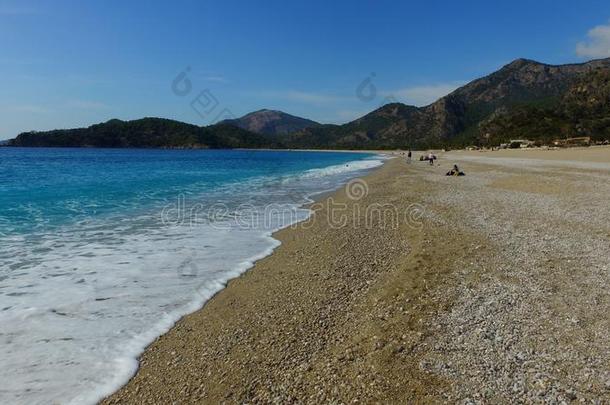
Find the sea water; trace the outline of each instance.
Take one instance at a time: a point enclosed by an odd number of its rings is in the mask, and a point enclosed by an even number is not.
[[[155,338],[168,330],[180,317],[199,308],[230,279],[238,276],[279,244],[270,233],[308,217],[309,211],[300,207],[315,193],[332,190],[382,163],[377,155],[323,152],[94,149],[0,148],[0,404],[94,403],[119,388],[137,371],[137,357]]]

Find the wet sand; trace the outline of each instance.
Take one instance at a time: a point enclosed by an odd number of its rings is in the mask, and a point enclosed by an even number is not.
[[[245,274],[232,281],[200,310],[180,320],[170,332],[160,337],[142,354],[140,370],[125,387],[103,402],[108,403],[236,403],[473,402],[610,400],[610,206],[610,148],[591,148],[578,156],[573,153],[559,159],[545,158],[558,151],[541,151],[530,160],[494,152],[451,152],[441,155],[437,166],[395,158],[370,175],[314,205],[313,219],[275,234],[283,245]],[[468,174],[464,177],[444,177],[454,162]]]

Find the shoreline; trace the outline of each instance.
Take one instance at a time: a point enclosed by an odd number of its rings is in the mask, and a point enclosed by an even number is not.
[[[169,332],[155,340],[140,357],[140,369],[128,383],[101,403],[218,402],[337,402],[452,401],[472,399],[496,401],[547,399],[561,400],[609,398],[604,384],[609,356],[607,349],[610,300],[603,287],[608,281],[608,248],[604,243],[610,213],[605,208],[608,173],[596,167],[589,173],[556,172],[553,167],[537,166],[536,160],[511,168],[491,160],[477,161],[451,151],[440,156],[441,167],[392,159],[363,178],[368,191],[357,199],[349,198],[344,188],[321,199],[327,204],[313,203],[312,219],[272,234],[282,244],[242,275],[232,280],[199,310],[180,319]],[[381,217],[367,218],[361,208],[389,202],[408,218],[392,227]],[[329,226],[329,200],[346,206],[351,226]],[[599,208],[574,218],[563,206],[579,202]],[[468,175],[458,179],[444,176],[444,169],[456,160]],[[541,187],[537,184],[553,172],[553,186]],[[574,268],[573,256],[583,265]]]
[[[137,358],[138,366],[137,370],[123,386],[110,395],[104,397],[100,403],[112,402],[119,392],[125,389],[138,374],[142,366],[142,362],[146,354],[158,341],[163,340],[165,336],[180,328],[184,318],[193,316],[202,311],[228,289],[238,280],[246,277],[257,268],[259,262],[263,261],[274,255],[278,249],[282,247],[290,236],[286,236],[295,232],[302,227],[302,223],[307,223],[310,219],[304,220],[273,231],[269,233],[268,237],[275,242],[270,251],[253,260],[252,265],[247,269],[235,277],[228,280],[224,287],[218,291],[205,301],[202,307],[181,317],[168,331],[151,342]],[[363,178],[363,180],[373,175],[384,168],[391,160],[397,157],[387,151],[362,151],[340,150],[322,150],[268,149],[272,151],[294,151],[331,152],[358,153],[375,154],[385,156],[384,160],[380,166],[372,169]],[[321,191],[309,197],[312,200],[303,204],[300,207],[311,211],[310,216],[315,215],[314,211],[318,205],[344,191],[344,185],[336,190]],[[242,150],[251,150],[249,149],[239,149]]]
[[[155,234],[139,232],[140,228],[114,233],[112,217],[103,217],[83,229],[88,230],[102,224],[110,236],[130,236],[122,244],[108,249],[99,261],[89,246],[98,247],[95,234],[89,239],[81,239],[72,244],[69,236],[58,235],[64,243],[37,256],[42,266],[59,268],[58,258],[80,253],[88,254],[82,263],[83,278],[78,278],[79,271],[70,272],[70,279],[76,279],[73,292],[70,280],[56,286],[69,292],[70,299],[41,302],[32,294],[20,299],[26,305],[37,308],[36,314],[20,319],[21,311],[5,308],[4,317],[16,320],[7,325],[5,336],[15,336],[4,348],[5,357],[15,371],[31,369],[27,375],[10,377],[10,370],[6,370],[7,380],[13,382],[4,394],[16,400],[43,401],[47,398],[84,403],[95,403],[120,388],[137,370],[137,358],[152,341],[169,330],[179,318],[198,309],[231,278],[236,277],[263,256],[269,255],[278,242],[270,236],[274,230],[306,217],[309,211],[299,208],[312,201],[309,197],[325,190],[334,189],[365,170],[381,164],[381,158],[375,155],[343,155],[325,156],[302,153],[288,172],[271,168],[270,175],[228,186],[216,195],[226,197],[225,202],[250,200],[258,207],[257,214],[243,216],[246,221],[258,221],[253,225],[236,232],[217,230],[205,222],[194,227],[188,216],[192,212],[191,203],[180,195],[168,198],[167,203],[151,204],[149,209],[139,209],[129,218],[137,222],[143,217]],[[9,280],[3,291],[8,298],[14,285],[18,294],[31,273],[34,284],[40,277],[33,271],[13,283]],[[15,263],[23,249],[9,243],[7,249],[8,266]],[[56,338],[59,343],[42,347],[37,336]],[[259,152],[275,163],[276,159],[293,161],[292,155],[274,156]],[[197,194],[191,201],[204,203],[216,198]],[[47,370],[60,372],[51,380],[44,380]],[[94,329],[78,327],[86,320],[96,324]],[[241,228],[241,222],[223,220]],[[234,152],[239,156],[250,157],[247,153]],[[274,214],[275,206],[280,207],[280,213]],[[130,253],[139,254],[134,261]],[[55,155],[45,152],[42,157]],[[63,362],[68,357],[76,360]],[[106,272],[111,268],[117,272]]]
[[[109,397],[127,384],[138,371],[140,367],[141,357],[155,341],[172,331],[183,318],[201,310],[217,295],[223,291],[232,281],[241,277],[253,269],[258,261],[262,260],[272,255],[283,243],[276,235],[284,230],[293,229],[301,222],[307,222],[309,219],[296,219],[292,223],[281,226],[273,230],[267,231],[262,235],[269,243],[266,249],[236,265],[229,273],[229,278],[222,283],[222,287],[208,296],[207,292],[198,294],[204,298],[193,300],[184,313],[176,318],[169,321],[171,325],[161,327],[163,333],[159,335],[152,333],[148,333],[143,336],[137,336],[139,341],[144,340],[148,342],[136,357],[128,359],[122,358],[118,360],[124,370],[126,362],[136,364],[127,367],[131,369],[126,375],[120,376],[115,375],[112,381],[99,387],[97,394],[91,395],[84,393],[76,397],[71,401],[89,400],[94,397],[98,403]],[[293,207],[297,210],[306,210],[312,212],[310,207],[331,196],[339,189],[343,187],[348,180],[332,189],[320,190],[304,196],[305,201]],[[387,158],[387,154],[366,151],[357,153],[378,156],[370,156],[380,162],[378,166],[358,170],[368,174],[380,169]],[[359,163],[363,160],[351,160],[345,164]],[[236,150],[249,150],[247,149],[232,149]],[[301,150],[293,150],[297,153]],[[350,180],[356,178],[351,176]],[[118,387],[109,389],[107,387]],[[162,324],[167,324],[166,320]]]
[[[306,221],[284,228],[272,233],[271,237],[280,242],[271,254],[264,257],[243,273],[227,282],[226,286],[207,301],[202,308],[181,318],[167,333],[155,339],[138,358],[139,368],[135,375],[120,389],[106,398],[100,403],[135,403],[143,399],[140,395],[144,392],[137,380],[144,373],[148,379],[148,369],[150,364],[162,364],[156,359],[151,361],[150,357],[156,357],[157,354],[174,356],[178,352],[173,349],[168,353],[164,346],[168,343],[172,346],[176,343],[175,338],[182,339],[186,337],[184,332],[194,332],[190,322],[200,316],[205,316],[213,319],[216,327],[222,328],[223,309],[235,305],[231,302],[254,286],[250,279],[258,279],[254,283],[269,281],[268,277],[278,276],[269,274],[268,262],[274,262],[280,252],[284,255],[292,255],[294,242],[299,243],[300,235],[306,232],[312,235],[308,227],[302,227]],[[405,247],[408,251],[422,244],[418,223],[397,223],[396,231],[408,229],[410,242],[404,239],[397,241],[394,253]],[[332,199],[336,200],[340,203],[349,202],[345,188],[339,190],[326,192],[316,197],[312,203],[304,205],[304,208],[313,209],[315,215],[321,213],[326,214],[324,207],[320,208],[320,204]],[[391,166],[390,172],[395,172],[397,167],[404,166],[402,159],[389,159],[380,167],[374,170],[362,179],[373,183],[388,176],[385,171]],[[206,395],[191,400],[219,401],[228,399],[221,390],[216,390],[212,399]],[[397,260],[415,268],[419,261],[399,254]],[[435,303],[427,301],[421,315],[430,316],[431,308],[436,307]],[[418,381],[411,392],[423,393],[423,388]],[[370,281],[361,280],[358,287],[363,290],[368,288]],[[167,381],[157,381],[152,385],[158,388],[164,387]],[[174,393],[177,397],[168,397],[160,400],[183,398],[184,392]],[[392,350],[400,353],[406,349],[400,344]],[[373,258],[368,271],[378,265],[377,259]],[[381,344],[375,335],[373,344],[376,348]],[[151,403],[161,399],[157,395],[154,399],[149,397],[147,402]],[[416,279],[420,282],[424,275],[417,271]],[[416,292],[420,286],[411,285],[412,292]],[[417,219],[420,214],[415,207],[414,215]],[[366,273],[364,278],[370,278],[372,274]],[[168,361],[165,366],[171,366],[172,362]],[[273,264],[272,268],[277,271],[278,267]],[[121,396],[127,392],[127,398]],[[270,401],[269,396],[263,402]],[[285,274],[280,269],[279,275]],[[304,366],[306,371],[310,366]],[[387,237],[382,238],[388,242]],[[345,243],[341,248],[346,248]],[[209,373],[204,375],[210,377]]]

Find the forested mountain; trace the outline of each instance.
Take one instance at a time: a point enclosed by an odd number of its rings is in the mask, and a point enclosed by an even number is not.
[[[281,111],[264,109],[247,114],[240,118],[222,121],[221,123],[233,125],[250,131],[256,133],[270,135],[281,135],[296,132],[306,128],[319,126],[320,124],[314,121],[285,113]]]
[[[22,133],[8,144],[15,146],[150,147],[183,148],[313,148],[376,149],[450,147],[465,146],[471,144],[496,145],[511,138],[527,138],[548,141],[560,137],[589,135],[596,139],[607,139],[610,135],[610,59],[596,60],[585,63],[555,66],[524,59],[518,59],[490,75],[473,81],[424,108],[397,103],[388,104],[354,121],[341,125],[324,125],[276,111],[262,110],[247,115],[239,119],[206,127],[202,127],[160,118],[148,118],[132,121],[113,120],[86,128]]]
[[[598,97],[605,97],[606,103],[592,105],[580,102],[580,109],[572,114],[610,116],[607,94],[603,90],[603,81],[590,81],[591,75],[609,74],[610,59],[592,61],[587,63],[556,66],[548,65],[525,59],[519,59],[487,76],[473,81],[428,106],[418,108],[398,103],[388,104],[352,122],[340,126],[332,125],[306,129],[289,137],[289,142],[296,147],[384,148],[412,147],[417,148],[465,146],[471,144],[484,144],[488,142],[488,121],[496,116],[509,113],[507,120],[522,119],[518,112],[524,110],[539,109],[548,115],[569,94],[582,94],[575,90],[588,83],[588,93],[598,92]],[[598,121],[586,131],[577,132],[596,136],[603,121]],[[567,128],[562,133],[552,132],[544,135],[550,137],[576,135]],[[504,135],[498,128],[499,133],[492,136],[492,140],[514,136],[516,131]],[[526,133],[519,132],[519,137],[530,137],[543,136],[539,131]],[[595,113],[588,111],[595,107]]]
[[[202,127],[177,121],[159,118],[144,118],[139,120],[123,121],[115,119],[85,128],[23,133],[10,142],[11,146],[42,147],[108,147],[119,148],[123,147],[146,148],[251,148],[274,147],[274,141],[231,125],[221,124],[206,127]]]
[[[585,75],[574,83],[563,95],[547,105],[525,105],[510,109],[499,109],[487,119],[480,123],[480,131],[486,143],[496,144],[516,138],[527,137],[539,140],[543,143],[548,143],[555,139],[576,136],[590,136],[595,140],[610,139],[610,69],[598,68]]]

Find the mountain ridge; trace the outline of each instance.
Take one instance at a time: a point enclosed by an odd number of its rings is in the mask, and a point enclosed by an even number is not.
[[[346,148],[400,148],[408,147],[419,148],[464,146],[475,143],[481,143],[482,135],[479,130],[479,124],[499,109],[511,109],[521,105],[535,104],[546,105],[556,104],[564,93],[582,76],[596,69],[610,69],[610,59],[599,59],[577,64],[549,65],[528,59],[520,58],[505,65],[495,72],[472,81],[427,106],[417,107],[396,103],[388,104],[340,127],[327,128],[326,138],[315,129],[308,129],[292,136],[292,142],[299,146],[307,144],[309,138],[313,136],[322,142],[318,147],[331,147],[336,144]]]
[[[147,117],[128,121],[113,119],[84,128],[62,129],[41,132],[33,131],[22,133],[9,142],[10,146],[45,147],[71,147],[148,148],[180,148],[197,149],[220,148],[253,148],[272,147],[277,146],[272,142],[261,135],[246,131],[231,125],[219,124],[204,127],[164,118]]]
[[[21,134],[9,143],[14,146],[34,146],[55,145],[125,147],[182,147],[213,148],[228,147],[370,149],[456,147],[500,141],[510,134],[532,130],[535,137],[567,136],[573,134],[596,136],[607,133],[605,116],[610,116],[610,96],[603,74],[594,76],[600,72],[610,72],[610,58],[560,65],[546,64],[529,59],[520,58],[483,77],[473,80],[427,106],[417,107],[399,103],[387,104],[357,119],[342,125],[322,124],[275,110],[258,110],[236,120],[224,121],[215,125],[204,127],[162,119],[143,125],[137,121],[112,120],[86,128]],[[573,86],[582,86],[590,80],[593,87],[587,90],[604,101],[593,105],[565,95],[579,93]],[[540,134],[541,128],[528,124],[524,117],[554,120],[553,134]],[[574,111],[595,122],[579,123]],[[280,124],[293,119],[298,119],[298,125]]]
[[[223,124],[234,125],[240,128],[256,133],[268,135],[282,135],[292,133],[306,128],[320,125],[319,123],[312,120],[289,114],[279,110],[262,109],[247,114],[239,118],[225,120],[220,123]]]

